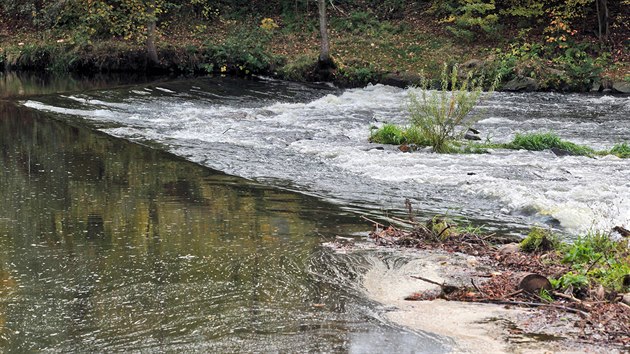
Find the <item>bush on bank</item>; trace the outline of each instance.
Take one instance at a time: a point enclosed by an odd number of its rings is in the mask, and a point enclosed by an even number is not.
[[[148,1],[122,0],[47,2],[26,1],[18,3],[0,0],[0,67],[19,70],[78,71],[120,71],[157,70],[224,73],[243,75],[261,73],[293,80],[321,80],[312,67],[317,58],[318,47],[316,5],[302,1],[209,1],[201,0],[177,2],[158,0],[153,15],[149,10]],[[359,86],[371,82],[391,82],[391,76],[402,78],[422,71],[433,80],[439,80],[442,64],[465,63],[476,57],[489,77],[500,73],[504,83],[521,76],[537,81],[539,90],[585,91],[595,87],[609,71],[623,72],[627,65],[627,50],[619,49],[619,38],[626,38],[623,26],[611,27],[610,38],[598,41],[587,28],[597,29],[590,5],[582,2],[534,1],[536,5],[525,8],[515,3],[503,2],[488,4],[473,0],[462,6],[453,6],[449,2],[351,1],[337,3],[328,9],[333,58],[339,65],[329,77],[342,86]],[[147,24],[156,20],[160,66],[147,65],[141,54],[146,50]],[[627,23],[619,4],[610,3],[611,24]],[[402,79],[397,83],[403,87],[414,81]]]

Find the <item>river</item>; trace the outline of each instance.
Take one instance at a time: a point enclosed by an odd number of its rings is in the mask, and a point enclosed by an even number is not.
[[[78,120],[111,135],[154,146],[205,166],[261,183],[316,196],[351,210],[380,215],[404,210],[404,200],[409,198],[418,212],[430,215],[447,214],[505,231],[524,230],[535,224],[554,227],[573,235],[592,228],[603,229],[630,223],[630,196],[629,162],[612,156],[600,158],[576,157],[557,157],[551,152],[497,151],[484,155],[443,155],[428,153],[403,154],[390,145],[381,150],[368,142],[370,127],[390,122],[406,124],[406,90],[380,85],[342,91],[323,85],[306,85],[267,80],[219,79],[186,80],[66,95],[52,95],[23,101],[24,106],[57,114],[67,120]],[[554,131],[564,139],[602,149],[630,139],[630,97],[616,96],[541,93],[521,94],[495,93],[479,107],[483,115],[476,127],[484,138],[506,143],[517,133]]]
[[[362,242],[369,227],[358,215],[380,216],[404,213],[404,199],[409,198],[420,215],[446,213],[505,233],[516,233],[537,223],[553,226],[569,235],[589,227],[628,223],[630,187],[627,173],[630,162],[615,158],[557,157],[549,152],[494,151],[487,155],[437,155],[425,151],[408,154],[367,143],[370,126],[389,122],[404,123],[405,90],[381,85],[343,91],[326,85],[288,83],[267,79],[200,78],[132,83],[123,80],[114,85],[57,82],[57,86],[43,91],[34,89],[2,95],[11,99],[0,103],[0,196],[0,350],[14,352],[37,351],[75,352],[94,351],[329,352],[447,352],[453,343],[449,338],[405,330],[384,320],[385,309],[366,298],[360,279],[378,257],[397,267],[407,261],[387,252],[362,251],[343,255],[321,245],[342,237]],[[546,94],[496,94],[482,105],[486,115],[478,124],[480,131],[498,141],[508,141],[515,132],[554,130],[564,138],[602,148],[623,140],[629,126],[630,100],[626,97]]]

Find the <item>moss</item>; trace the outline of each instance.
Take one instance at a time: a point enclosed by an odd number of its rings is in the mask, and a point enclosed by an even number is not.
[[[533,227],[530,231],[528,235],[520,243],[520,248],[522,251],[531,253],[536,252],[541,252],[550,251],[558,248],[560,244],[559,238],[549,230],[537,227]]]

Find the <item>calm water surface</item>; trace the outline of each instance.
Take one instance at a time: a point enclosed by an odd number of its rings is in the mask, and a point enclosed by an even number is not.
[[[0,102],[0,352],[52,351],[57,352],[114,351],[297,352],[442,352],[450,346],[448,339],[405,331],[382,322],[382,309],[363,298],[359,279],[367,264],[362,254],[338,255],[320,245],[339,236],[362,238],[367,228],[356,215],[312,197],[276,189],[211,170],[156,149],[114,138],[74,121],[20,107],[13,102]]]

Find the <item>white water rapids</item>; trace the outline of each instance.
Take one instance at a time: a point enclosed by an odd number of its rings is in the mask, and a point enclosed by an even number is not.
[[[548,224],[574,234],[590,229],[607,229],[616,225],[630,226],[630,161],[611,156],[593,158],[583,157],[557,157],[551,151],[538,152],[497,150],[481,155],[447,155],[428,152],[402,153],[392,146],[380,147],[367,141],[371,126],[388,122],[406,124],[406,90],[380,85],[342,91],[324,87],[310,87],[267,80],[258,82],[232,80],[196,79],[119,89],[51,97],[39,97],[23,102],[25,106],[66,116],[78,116],[109,134],[131,140],[154,143],[179,156],[226,173],[318,196],[351,207],[402,212],[405,198],[409,198],[417,210],[462,216],[492,224],[526,228],[534,224]],[[490,99],[482,103],[484,117],[474,126],[494,142],[507,142],[518,132],[556,132],[561,138],[600,149],[609,148],[617,143],[630,140],[630,97],[614,96],[541,93],[529,94],[494,93]]]

